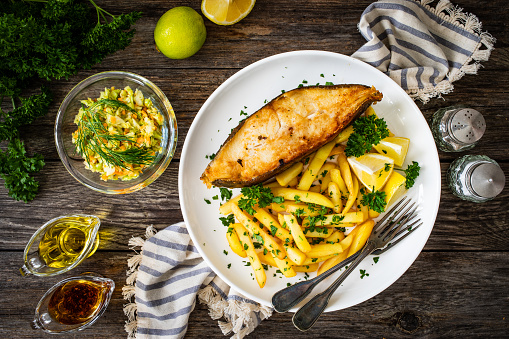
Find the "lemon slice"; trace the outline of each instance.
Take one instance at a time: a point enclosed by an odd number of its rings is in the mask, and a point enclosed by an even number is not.
[[[393,171],[386,183],[383,190],[386,194],[386,199],[387,207],[389,206],[389,202],[394,198],[395,200],[405,192],[405,184],[406,178],[398,172]]]
[[[388,156],[394,159],[394,164],[400,167],[403,165],[408,149],[410,141],[409,139],[400,137],[388,137],[381,140],[379,144],[373,146],[377,152]]]
[[[369,153],[359,157],[348,157],[347,159],[353,171],[359,180],[369,191],[376,190],[380,190],[384,185],[393,171],[394,163],[393,159],[385,155],[373,153]]]
[[[255,4],[255,0],[203,0],[201,7],[202,13],[211,21],[219,25],[231,25],[238,22],[247,16],[253,8]]]

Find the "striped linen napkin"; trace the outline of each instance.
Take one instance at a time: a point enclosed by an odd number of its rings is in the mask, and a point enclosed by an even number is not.
[[[383,0],[372,4],[363,12],[358,28],[363,36],[368,42],[351,56],[369,64],[386,73],[396,82],[413,98],[426,102],[431,98],[453,91],[452,83],[467,74],[476,74],[481,65],[480,61],[487,61],[493,48],[495,40],[490,34],[482,31],[482,26],[477,17],[472,14],[467,14],[447,0],[440,0],[434,8],[428,5],[434,0]]]
[[[257,325],[272,314],[272,309],[262,306],[230,289],[205,263],[194,246],[183,223],[178,223],[156,233],[153,227],[147,228],[145,240],[140,237],[132,238],[128,244],[133,248],[140,247],[142,252],[128,259],[127,285],[123,289],[123,295],[130,302],[123,308],[128,318],[125,327],[129,338],[182,338],[185,334],[190,313],[194,308],[197,299],[209,307],[210,315],[213,319],[220,319],[219,326],[224,334],[235,333],[231,338],[240,339],[252,332]],[[352,55],[386,73],[414,98],[427,102],[431,98],[448,93],[453,89],[452,83],[466,74],[475,74],[480,66],[480,61],[488,61],[495,39],[481,29],[481,22],[471,14],[466,14],[447,0],[440,0],[434,9],[428,5],[434,0],[383,0],[372,4],[363,12],[358,28],[368,42]]]
[[[125,328],[128,333],[128,338],[183,338],[186,332],[189,316],[195,306],[196,298],[208,306],[212,319],[225,319],[218,322],[223,334],[234,333],[232,338],[239,339],[252,332],[257,325],[272,314],[272,309],[258,304],[234,291],[218,277],[214,273],[200,256],[191,239],[183,222],[168,227],[158,232],[151,226],[147,228],[145,239],[138,237],[130,239],[129,246],[134,249],[141,248],[141,252],[128,260],[128,272],[127,285],[123,287],[123,295],[130,303],[124,306],[124,311],[128,318]]]

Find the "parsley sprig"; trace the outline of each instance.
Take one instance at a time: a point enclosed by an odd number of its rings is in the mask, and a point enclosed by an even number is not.
[[[254,208],[257,204],[259,208],[263,208],[269,206],[272,202],[281,203],[285,200],[281,197],[275,197],[269,187],[263,187],[262,183],[249,187],[244,187],[240,190],[244,197],[240,198],[238,202],[238,206],[252,216],[255,212]]]
[[[361,203],[362,205],[367,206],[372,210],[381,213],[385,211],[386,203],[386,193],[382,191],[378,191],[374,190],[371,192],[366,192],[366,190],[362,189],[361,192],[362,196]]]
[[[405,170],[404,171],[406,175],[406,180],[405,185],[406,189],[412,188],[415,183],[415,179],[419,176],[420,168],[418,162],[412,160],[412,164],[408,165],[407,169]]]
[[[345,155],[359,157],[363,155],[371,149],[373,145],[377,145],[381,140],[389,136],[389,132],[385,120],[382,118],[377,118],[374,114],[366,117],[360,117],[354,121],[352,125],[354,130],[347,141],[347,145],[345,149]]]

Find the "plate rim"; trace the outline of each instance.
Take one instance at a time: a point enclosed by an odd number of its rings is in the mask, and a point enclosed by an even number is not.
[[[383,72],[364,62],[346,55],[334,52],[317,50],[299,50],[275,54],[256,61],[241,69],[233,74],[214,90],[212,94],[205,101],[196,115],[186,135],[179,162],[178,187],[179,197],[179,201],[182,213],[188,232],[196,248],[209,267],[226,283],[247,297],[263,305],[271,307],[273,305],[258,297],[253,295],[244,289],[232,283],[212,262],[206,255],[202,247],[197,241],[194,232],[191,227],[188,227],[187,208],[183,202],[181,192],[183,192],[183,169],[189,145],[188,137],[193,134],[198,125],[196,122],[204,115],[208,107],[221,92],[223,88],[228,87],[230,83],[234,82],[245,73],[247,73],[261,64],[292,56],[330,56],[345,60],[345,61],[358,64],[362,67],[367,67],[378,72],[384,77],[394,83],[398,89],[414,109],[421,113],[419,118],[427,127],[428,125],[422,113],[414,101],[396,82]],[[355,301],[352,305],[345,307],[334,307],[334,305],[329,305],[324,312],[329,312],[351,307],[371,299],[379,294],[392,285],[396,281],[401,278],[415,261],[422,251],[434,227],[438,213],[441,195],[441,175],[440,162],[436,145],[433,143],[434,150],[433,155],[435,168],[431,168],[431,171],[438,173],[435,190],[439,193],[432,206],[433,208],[432,224],[422,247],[415,255],[400,275],[391,277],[388,284],[381,288],[376,289],[372,295],[366,299]],[[431,136],[431,132],[428,126],[428,132]],[[297,307],[289,311],[295,311]]]

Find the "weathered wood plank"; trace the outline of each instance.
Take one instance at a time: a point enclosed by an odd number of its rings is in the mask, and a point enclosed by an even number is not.
[[[475,252],[456,253],[436,252],[432,253],[422,253],[406,273],[389,288],[374,298],[348,309],[325,314],[310,332],[301,333],[291,325],[291,313],[274,315],[262,323],[250,337],[257,338],[307,338],[311,335],[323,338],[336,338],[340,332],[342,338],[370,338],[374,337],[407,338],[409,334],[430,338],[459,337],[505,337],[509,328],[507,317],[508,306],[506,300],[509,294],[502,286],[509,285],[509,277],[506,273],[509,268],[506,253]],[[0,266],[0,273],[3,278],[0,282],[0,293],[3,303],[0,313],[0,336],[22,338],[45,338],[50,336],[31,329],[29,325],[37,302],[46,290],[61,279],[91,270],[115,280],[116,288],[111,303],[103,317],[94,325],[77,335],[67,338],[121,338],[125,336],[123,326],[126,319],[122,311],[123,300],[120,292],[125,280],[126,260],[129,252],[99,252],[71,272],[54,278],[20,277],[17,272],[21,257],[20,252],[0,252],[0,259],[4,264]],[[205,307],[198,305],[191,316],[186,338],[224,338],[215,321],[211,320]],[[370,275],[367,279],[376,279]]]

